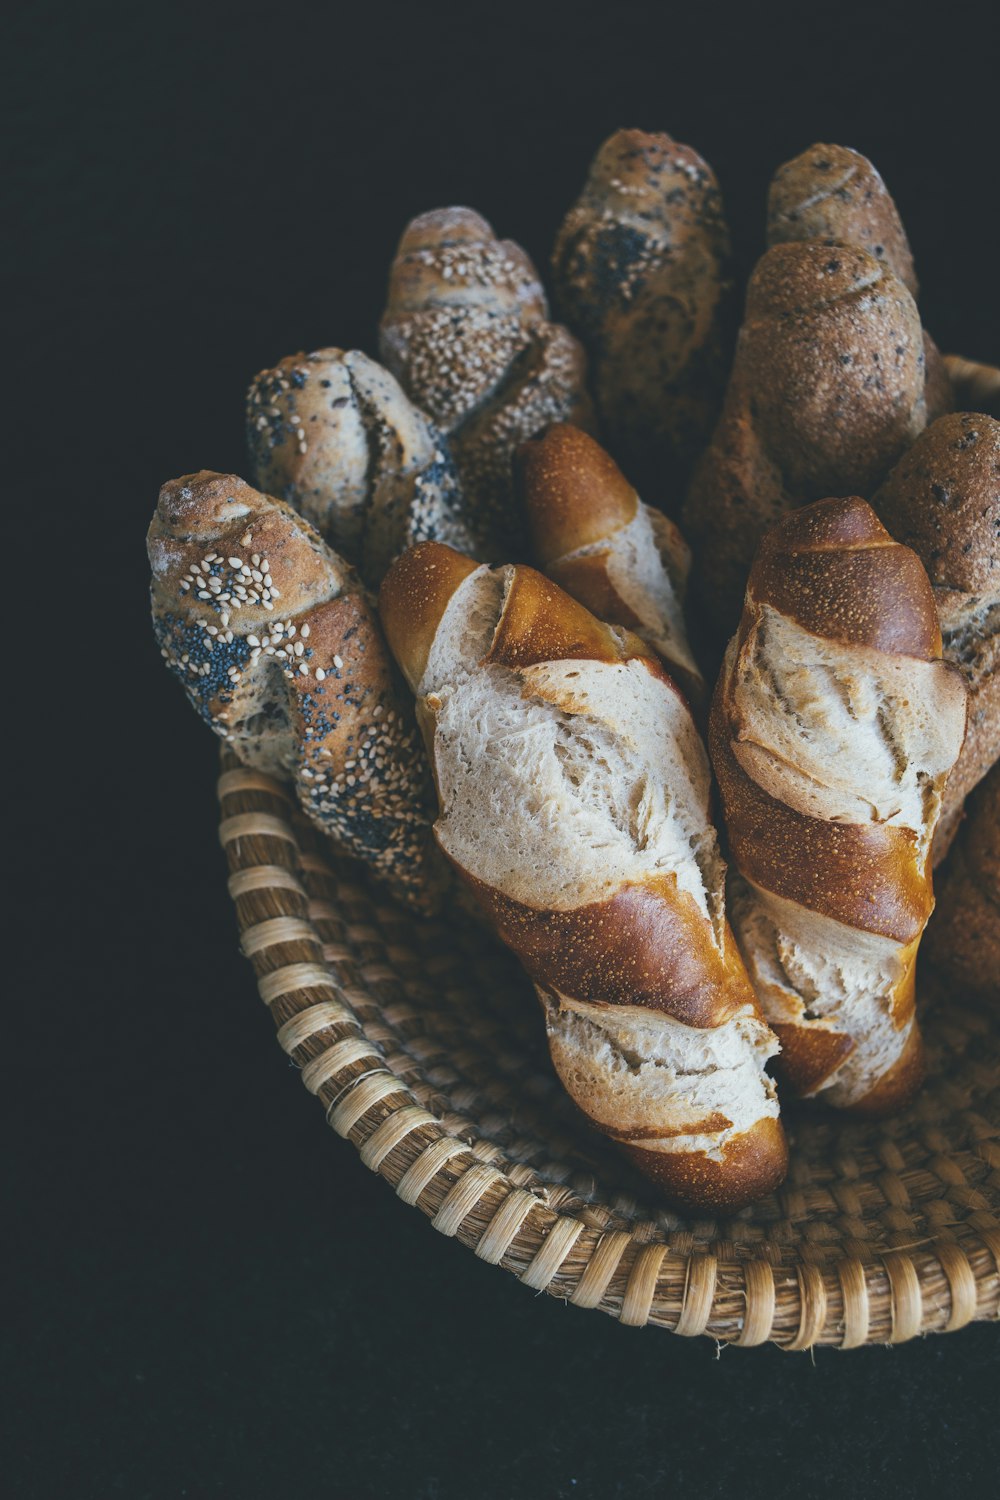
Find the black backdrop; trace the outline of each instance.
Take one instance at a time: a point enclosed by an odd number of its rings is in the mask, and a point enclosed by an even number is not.
[[[16,918],[7,957],[15,1266],[5,1347],[14,1493],[30,1497],[349,1496],[417,1500],[514,1496],[767,1495],[986,1493],[997,1460],[998,1332],[985,1326],[895,1349],[793,1356],[631,1330],[533,1294],[432,1231],[339,1143],[283,1061],[237,945],[215,833],[214,750],[162,670],[146,622],[143,534],[162,479],[201,467],[242,470],[242,396],[249,375],[289,351],[332,343],[371,350],[392,245],[411,213],[448,202],[473,203],[540,261],[599,141],[619,124],[668,129],[704,152],[720,174],[744,270],[759,251],[765,186],[773,167],[817,138],[852,143],[875,159],[897,197],[918,258],[925,320],[944,349],[1000,357],[995,195],[997,22],[989,7],[953,6],[924,21],[912,7],[814,7],[533,4],[175,4],[163,9],[95,1],[86,7],[26,7],[7,39],[3,96],[16,130],[8,362],[18,401],[6,424],[6,638],[14,648],[9,739],[20,756],[7,823]]]

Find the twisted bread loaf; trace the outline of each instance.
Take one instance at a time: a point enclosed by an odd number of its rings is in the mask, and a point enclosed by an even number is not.
[[[592,422],[583,349],[566,329],[549,321],[544,290],[529,256],[512,241],[499,241],[487,221],[470,209],[452,208],[424,213],[409,224],[399,245],[390,276],[388,299],[380,330],[381,354],[411,397],[449,436],[464,495],[482,517],[482,534],[492,539],[491,560],[520,544],[520,524],[511,501],[511,459],[518,444],[552,421],[569,420],[588,427]]]
[[[970,798],[969,811],[948,864],[938,878],[938,904],[927,929],[926,947],[928,960],[939,973],[965,990],[995,998],[1000,997],[1000,766],[996,764]]]
[[[154,628],[165,660],[206,722],[247,764],[273,775],[291,778],[303,809],[344,852],[360,857],[392,892],[418,908],[433,903],[444,873],[430,840],[430,781],[408,702],[395,674],[372,604],[350,569],[299,516],[282,503],[259,494],[234,476],[202,472],[164,485],[148,536]]]
[[[438,842],[505,942],[519,955],[540,994],[555,1068],[575,1103],[675,1200],[693,1207],[732,1208],[772,1188],[784,1174],[786,1151],[774,1090],[763,1068],[774,1049],[725,919],[722,863],[708,815],[708,762],[684,701],[647,647],[633,634],[601,624],[542,575],[526,567],[481,568],[447,548],[429,542],[403,555],[390,570],[380,591],[380,608],[390,645],[415,692],[439,793]]]
[[[723,411],[686,499],[682,524],[694,551],[699,600],[718,628],[729,628],[737,612],[754,551],[764,531],[792,507],[834,493],[872,494],[893,463],[926,425],[925,360],[920,319],[911,295],[891,272],[864,251],[809,242],[775,245],[759,262],[749,284],[746,309]]]
[[[1000,423],[986,415],[952,414],[936,420],[902,458],[873,498],[873,506],[892,535],[919,555],[933,586],[942,629],[944,657],[961,670],[969,695],[968,730],[963,750],[950,776],[934,850],[935,864],[943,858],[958,826],[965,798],[1000,756],[1000,555],[997,544],[1000,533]]]
[[[665,486],[657,498],[676,509],[690,466],[705,444],[721,402],[729,347],[730,241],[716,178],[699,154],[666,135],[620,129],[600,147],[581,195],[560,226],[553,255],[557,308],[588,350],[600,421],[613,450],[643,485]]]
[[[965,695],[959,675],[940,659],[941,641],[932,591],[916,554],[894,542],[862,499],[828,499],[794,512],[764,537],[751,574],[741,626],[728,651],[711,709],[710,742],[737,879],[732,898],[734,927],[761,1003],[781,1042],[780,1074],[795,1091],[866,1112],[888,1112],[904,1102],[921,1076],[921,1044],[914,1017],[914,969],[918,944],[933,903],[928,858],[946,779],[960,749],[965,725]]]
[[[592,437],[569,425],[555,425],[517,450],[516,466],[532,548],[544,572],[596,617],[611,624],[628,627],[654,648],[694,705],[704,699],[704,682],[688,643],[682,608],[691,555],[677,527],[667,517],[643,504],[609,454]]]
[[[418,540],[437,539],[473,553],[490,541],[479,535],[462,503],[455,472],[443,437],[407,397],[393,376],[362,353],[331,348],[290,356],[254,377],[247,396],[247,435],[257,483],[265,493],[281,497],[311,521],[327,542],[357,566],[367,581],[377,585],[393,557]]]
[[[776,171],[769,190],[767,236],[769,245],[792,241],[811,240],[855,246],[872,255],[896,275],[916,300],[918,287],[910,246],[896,206],[875,166],[860,153],[838,145],[815,145]],[[926,368],[927,421],[931,421],[954,407],[954,396],[948,371],[935,342],[923,332]]]

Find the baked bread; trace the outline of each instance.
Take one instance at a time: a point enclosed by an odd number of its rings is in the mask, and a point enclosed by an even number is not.
[[[776,1044],[759,1011],[725,917],[723,866],[708,815],[710,769],[685,701],[648,647],[633,634],[603,624],[531,567],[480,567],[446,547],[429,542],[403,555],[391,568],[380,590],[380,609],[389,643],[416,694],[441,805],[435,828],[438,843],[505,943],[521,958],[541,998],[555,1068],[575,1103],[678,1203],[693,1209],[730,1210],[774,1187],[785,1172],[786,1148],[773,1086],[763,1069]]]
[[[490,538],[480,535],[463,501],[445,439],[411,402],[391,374],[361,352],[328,348],[290,356],[255,377],[247,394],[247,437],[257,485],[266,493],[284,499],[310,521],[329,544],[357,567],[366,581],[376,587],[393,557],[419,540],[437,539],[474,554],[490,551]]]
[[[970,798],[969,810],[948,863],[936,878],[938,887],[937,907],[928,927],[925,946],[927,959],[939,976],[962,991],[1000,999],[1000,765],[995,765]]]
[[[917,299],[918,285],[910,246],[896,206],[875,166],[861,154],[843,146],[817,144],[776,170],[769,192],[767,232],[768,245],[805,240],[851,245],[866,251],[894,273]],[[954,396],[946,364],[934,342],[925,331],[927,421],[931,421],[954,408]]]
[[[721,404],[733,331],[729,235],[716,177],[698,153],[667,135],[628,129],[615,132],[597,152],[581,195],[560,226],[552,258],[557,310],[587,349],[602,431],[618,460],[656,502],[676,514],[691,467],[706,442]]]
[[[472,210],[458,207],[431,211],[412,220],[401,239],[390,275],[388,298],[380,330],[381,356],[412,398],[448,436],[465,498],[480,517],[480,530],[492,540],[488,561],[518,553],[523,543],[522,525],[511,500],[511,459],[518,445],[550,422],[566,420],[588,427],[593,424],[583,349],[566,329],[550,321],[544,290],[530,258],[515,242],[498,240],[488,222]]]
[[[697,468],[684,506],[682,526],[695,554],[694,583],[708,626],[727,633],[734,626],[754,551],[764,532],[793,507],[834,493],[870,496],[900,455],[926,425],[925,360],[921,322],[912,296],[892,272],[861,249],[795,242],[773,246],[758,263],[749,284],[746,308],[723,410],[709,446]]]
[[[1000,422],[984,414],[955,413],[940,418],[927,429],[901,459],[873,498],[873,505],[890,534],[919,555],[933,587],[942,629],[944,657],[960,670],[969,693],[967,738],[947,784],[941,820],[934,844],[934,863],[942,860],[959,825],[964,799],[1000,756],[1000,432]]]
[[[394,894],[419,910],[434,905],[446,874],[430,835],[432,788],[410,703],[396,674],[371,601],[350,569],[300,516],[283,503],[258,493],[236,477],[203,471],[164,485],[148,535],[153,623],[162,654],[202,718],[250,766],[292,781],[302,808],[342,851],[363,860],[374,876]]]
[[[916,554],[893,541],[864,500],[823,500],[790,514],[764,537],[751,573],[740,628],[730,645],[712,704],[709,739],[735,871],[731,902],[734,930],[765,1013],[780,1040],[779,1081],[794,1092],[865,1113],[888,1113],[905,1103],[922,1076],[922,1049],[914,1014],[914,970],[920,937],[933,906],[929,854],[947,777],[962,745],[966,696],[959,674],[941,659],[941,640],[932,590]]]
[[[706,688],[687,638],[683,614],[683,602],[691,555],[677,527],[664,515],[643,504],[610,455],[593,438],[569,424],[557,424],[519,448],[515,464],[533,555],[548,576],[601,621],[630,628],[655,650],[695,707],[701,705]]]
[[[767,211],[767,244],[814,240],[852,244],[877,258],[903,282],[915,299],[919,291],[909,241],[894,202],[874,164],[857,151],[839,145],[816,144],[777,169],[770,184]]]

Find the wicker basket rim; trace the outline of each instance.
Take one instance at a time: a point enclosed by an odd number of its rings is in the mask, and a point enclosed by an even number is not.
[[[230,866],[229,891],[237,905],[242,950],[255,966],[261,998],[276,1015],[279,1044],[300,1067],[306,1087],[321,1098],[329,1125],[352,1143],[366,1166],[384,1178],[404,1202],[419,1209],[440,1233],[459,1239],[481,1259],[509,1270],[534,1291],[545,1291],[578,1307],[602,1309],[631,1327],[652,1323],[685,1336],[705,1335],[747,1348],[770,1340],[791,1351],[823,1343],[847,1349],[871,1343],[900,1343],[928,1331],[954,1331],[971,1321],[1000,1318],[1000,1222],[984,1196],[961,1241],[946,1229],[938,1236],[867,1258],[849,1253],[821,1266],[801,1257],[792,1268],[723,1243],[712,1252],[679,1253],[660,1237],[610,1228],[597,1212],[560,1209],[567,1195],[557,1183],[549,1190],[492,1142],[449,1129],[388,1066],[378,1039],[367,1035],[326,957],[307,889],[311,876],[331,874],[326,860],[302,844],[310,838],[281,783],[243,766],[225,750],[219,788],[222,812],[220,835]],[[1000,1128],[992,1122],[976,1149],[995,1174],[1000,1167]]]

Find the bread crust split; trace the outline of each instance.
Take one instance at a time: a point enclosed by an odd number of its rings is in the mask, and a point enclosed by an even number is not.
[[[418,910],[431,909],[441,900],[446,871],[434,848],[430,828],[433,792],[411,708],[397,675],[370,598],[351,569],[303,519],[282,502],[260,494],[237,477],[204,471],[165,484],[148,535],[154,629],[164,658],[202,718],[249,766],[292,781],[301,807],[342,852],[356,857],[395,895]]]
[[[464,496],[484,544],[476,552],[490,562],[521,552],[524,530],[512,496],[511,462],[517,445],[551,422],[567,420],[588,428],[595,422],[587,387],[584,349],[566,328],[550,321],[544,289],[529,256],[513,241],[498,239],[488,221],[469,208],[453,207],[424,213],[409,223],[399,244],[390,274],[387,302],[380,327],[380,355],[413,400],[448,437]]]
[[[287,501],[317,528],[326,541],[356,566],[367,584],[377,586],[393,557],[420,540],[436,539],[475,555],[489,555],[495,540],[479,526],[475,512],[465,504],[446,439],[427,417],[413,405],[394,377],[366,354],[331,347],[290,356],[256,375],[247,393],[246,420],[248,445],[259,489]]]
[[[568,424],[556,424],[518,448],[515,471],[534,554],[544,572],[599,619],[631,629],[655,650],[696,709],[704,704],[705,685],[687,637],[682,609],[691,555],[678,528],[667,517],[644,505],[613,459],[591,436]]]
[[[594,1126],[619,1141],[675,1201],[689,1208],[730,1210],[774,1187],[785,1171],[786,1153],[774,1089],[763,1068],[775,1049],[726,922],[722,864],[708,814],[710,772],[686,702],[649,647],[633,634],[600,622],[537,571],[521,566],[489,570],[430,542],[405,554],[389,571],[379,595],[386,636],[417,697],[439,796],[438,843],[499,934],[524,963],[542,1002],[553,1062],[566,1089]]]
[[[894,542],[865,501],[854,498],[822,500],[793,513],[765,536],[750,576],[740,628],[727,653],[710,715],[709,745],[720,790],[734,872],[731,895],[735,931],[765,1014],[781,1039],[778,1078],[792,1091],[866,1114],[891,1112],[904,1104],[921,1077],[921,1047],[914,1012],[914,978],[918,944],[933,907],[929,855],[947,778],[962,746],[966,696],[958,673],[943,660],[932,588],[915,554]]]
[[[623,128],[604,142],[593,160],[584,188],[558,230],[552,260],[557,309],[588,350],[601,427],[612,449],[648,496],[675,515],[692,465],[704,445],[720,407],[733,331],[730,239],[716,177],[699,153],[664,134]]]
[[[1000,757],[1000,548],[1000,422],[986,414],[964,412],[943,416],[926,429],[891,472],[872,500],[874,507],[891,534],[919,556],[931,581],[942,630],[944,657],[961,672],[969,696],[968,729],[962,752],[950,775],[934,847],[934,865],[942,861],[960,824],[965,799]]]

